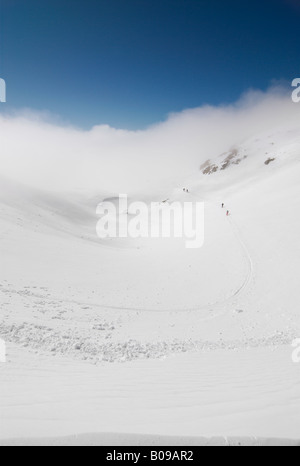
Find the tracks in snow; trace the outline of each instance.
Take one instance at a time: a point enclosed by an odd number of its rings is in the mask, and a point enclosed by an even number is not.
[[[242,235],[238,227],[230,216],[229,219],[229,223],[238,243],[240,244],[247,269],[247,274],[243,283],[232,295],[221,301],[186,308],[176,309],[156,309],[137,307],[115,306],[103,305],[96,302],[81,302],[76,300],[64,299],[64,302],[70,304],[74,304],[78,306],[87,306],[95,308],[116,311],[138,312],[157,313],[172,313],[195,312],[202,312],[206,314],[199,320],[209,320],[221,315],[226,311],[224,307],[243,294],[249,286],[252,280],[254,271],[253,261],[247,248],[242,238]],[[62,302],[61,300],[52,296],[45,296],[41,293],[28,292],[28,291],[5,290],[0,288],[0,291],[10,293],[22,295],[25,297],[31,297],[39,299],[45,299],[52,302]]]

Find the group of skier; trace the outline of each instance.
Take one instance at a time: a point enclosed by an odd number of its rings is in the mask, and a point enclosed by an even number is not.
[[[187,188],[183,188],[183,192],[188,193],[189,193],[189,189]],[[226,216],[230,216],[230,211],[228,210],[226,210]],[[221,206],[223,210],[225,207],[225,203],[224,204],[223,202]]]

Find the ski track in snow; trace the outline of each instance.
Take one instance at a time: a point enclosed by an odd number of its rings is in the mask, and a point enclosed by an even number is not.
[[[80,306],[91,306],[99,309],[120,311],[137,312],[162,313],[168,313],[173,312],[177,313],[186,312],[191,312],[212,311],[212,308],[216,309],[221,308],[227,303],[230,303],[234,297],[235,298],[243,293],[249,285],[251,281],[253,273],[253,263],[251,257],[245,244],[241,239],[241,235],[238,228],[230,218],[229,219],[230,225],[241,247],[245,261],[248,266],[248,270],[246,278],[244,282],[232,295],[221,301],[179,309],[174,308],[164,309],[137,307],[103,305],[95,302],[89,302],[67,299],[64,298],[64,303],[73,304]],[[0,292],[27,296],[38,299],[47,299],[50,297],[42,294],[27,290],[19,290],[3,289],[0,284]],[[220,316],[220,310],[218,313],[207,317],[198,317],[202,320],[209,320]],[[54,303],[61,303],[61,300],[54,297],[50,299]]]
[[[242,286],[237,290],[233,296],[234,297],[241,295],[249,286],[254,275],[254,264],[248,249],[245,243],[242,239],[240,230],[236,224],[232,219],[233,218],[229,217],[229,221],[234,231],[244,253],[244,257],[246,262],[248,266],[248,272],[244,282]]]
[[[191,351],[210,351],[220,349],[236,349],[245,347],[274,346],[290,343],[292,337],[291,333],[270,336],[265,339],[249,339],[225,341],[220,342],[199,340],[192,338],[183,339],[175,338],[170,341],[152,341],[144,342],[128,337],[126,341],[114,341],[114,335],[120,327],[120,315],[111,315],[110,319],[105,315],[98,315],[96,310],[135,313],[177,314],[184,313],[199,313],[207,311],[208,315],[197,315],[197,323],[206,322],[226,314],[233,306],[237,306],[237,298],[241,297],[248,289],[254,274],[253,262],[239,230],[233,219],[229,217],[228,222],[242,253],[242,257],[247,267],[247,274],[241,286],[229,297],[222,301],[190,308],[161,310],[116,306],[105,306],[97,303],[66,299],[57,299],[44,288],[40,288],[40,293],[35,289],[16,290],[8,286],[0,285],[0,293],[11,298],[13,294],[17,299],[21,299],[21,305],[24,309],[30,307],[40,314],[36,318],[42,315],[43,325],[32,322],[15,322],[11,324],[5,321],[0,324],[1,335],[7,340],[38,351],[46,351],[54,355],[70,355],[95,362],[108,361],[106,362],[127,361],[142,358],[160,358],[170,354]],[[79,320],[83,320],[84,327],[76,324]],[[215,215],[219,215],[219,210],[215,207]],[[75,305],[77,316],[73,322],[75,309]],[[54,325],[55,321],[59,322],[59,327]],[[49,309],[54,313],[49,316]],[[81,315],[85,312],[86,316]]]

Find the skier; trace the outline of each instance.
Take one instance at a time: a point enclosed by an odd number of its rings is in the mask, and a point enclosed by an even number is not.
[[[228,209],[226,215],[229,216],[230,214],[230,213]]]
[[[222,208],[224,208],[225,204],[223,202],[222,204]]]

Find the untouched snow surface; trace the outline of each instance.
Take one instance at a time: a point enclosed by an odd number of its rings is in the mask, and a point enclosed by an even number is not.
[[[181,240],[119,240],[99,241],[95,235],[97,203],[104,197],[38,192],[1,178],[0,186],[0,307],[1,311],[0,336],[7,344],[7,362],[0,364],[0,438],[40,438],[98,433],[132,434],[167,436],[207,438],[247,437],[255,444],[255,438],[300,439],[300,365],[292,362],[292,341],[300,336],[299,302],[300,152],[300,133],[286,130],[272,135],[264,135],[247,142],[236,150],[241,156],[241,161],[209,175],[197,174],[182,182],[191,192],[184,194],[181,186],[174,186],[174,191],[166,195],[171,200],[205,200],[205,245],[200,250],[187,250]],[[228,218],[220,207],[223,201],[232,214]],[[158,200],[154,192],[145,194],[144,198]],[[212,162],[221,166],[225,156]]]

